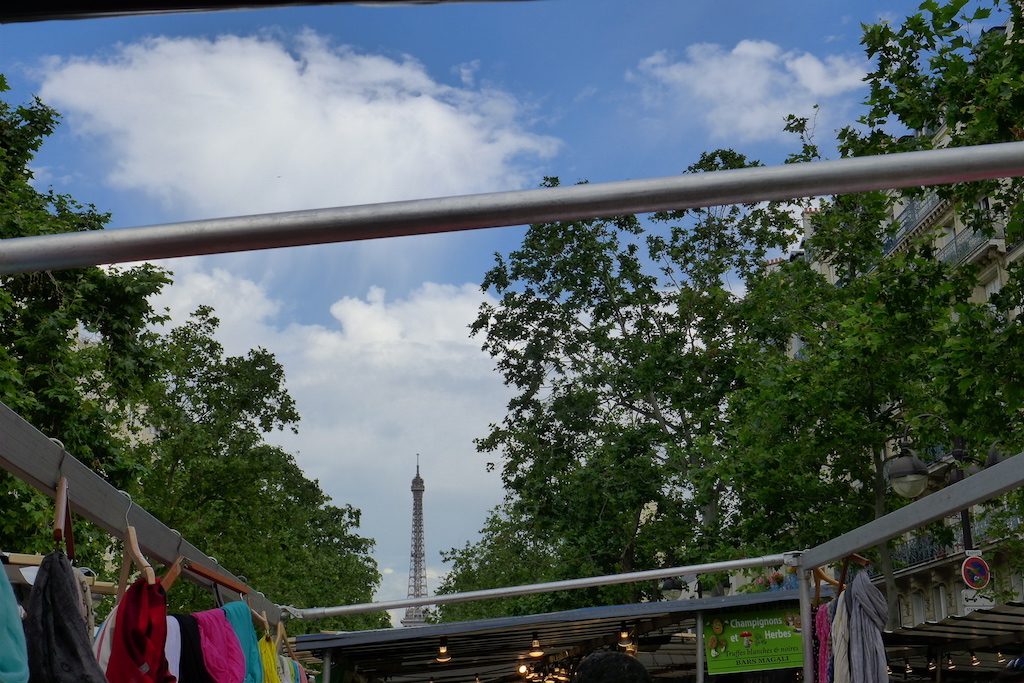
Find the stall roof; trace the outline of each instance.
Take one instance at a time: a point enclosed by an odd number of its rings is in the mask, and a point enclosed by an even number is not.
[[[947,672],[944,677],[955,679],[958,674],[986,676],[985,680],[991,680],[992,675],[1004,669],[1006,660],[1019,656],[1021,643],[1024,638],[1024,602],[1011,601],[1004,604],[976,610],[965,615],[953,615],[941,620],[927,621],[911,627],[905,627],[884,634],[888,658],[893,668],[908,665],[913,672],[930,680],[931,676],[927,668],[930,660]],[[955,676],[947,667],[951,658],[955,666]],[[972,666],[972,652],[978,661]]]
[[[731,596],[594,607],[543,614],[380,630],[306,635],[296,637],[296,649],[317,652],[331,651],[335,662],[354,666],[357,672],[371,680],[387,677],[393,681],[433,679],[437,682],[473,680],[476,673],[487,682],[515,677],[514,670],[519,660],[528,660],[526,653],[536,632],[548,660],[578,656],[599,648],[615,644],[620,625],[624,623],[638,636],[641,657],[653,675],[693,673],[695,656],[695,638],[679,635],[686,629],[694,629],[697,612],[710,612],[798,601],[798,591],[777,591]],[[435,663],[440,637],[446,637],[452,661],[446,664]]]

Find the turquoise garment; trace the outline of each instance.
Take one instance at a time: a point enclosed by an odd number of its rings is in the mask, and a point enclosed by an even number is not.
[[[26,642],[17,602],[3,566],[0,566],[0,683],[26,683],[29,679]]]
[[[252,616],[249,606],[244,602],[230,602],[222,607],[231,626],[239,641],[246,663],[245,683],[263,683],[263,670],[259,652],[258,641],[252,621]]]
[[[298,663],[294,660],[291,660],[293,668],[294,676],[293,680],[297,683],[306,683],[306,681],[302,680]]]

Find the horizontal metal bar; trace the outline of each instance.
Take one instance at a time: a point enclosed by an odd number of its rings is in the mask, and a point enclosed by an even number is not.
[[[151,561],[170,565],[180,554],[193,564],[237,580],[235,576],[137,504],[131,504],[126,496],[5,405],[0,402],[0,467],[46,495],[53,497],[58,479],[62,475],[68,480],[68,496],[73,512],[92,522],[116,538],[123,538],[128,523],[136,528],[140,547]],[[280,608],[253,590],[247,599],[257,611],[265,610],[272,621],[280,620]],[[221,593],[238,600],[238,594]],[[187,570],[182,574],[194,579],[192,573]]]
[[[467,230],[560,220],[795,198],[827,194],[951,183],[1024,174],[1024,142],[1006,143],[693,174],[663,178],[439,198],[193,221],[171,224],[0,240],[0,274],[70,268],[132,261]]]
[[[804,552],[799,559],[801,567],[808,569],[834,562],[856,552],[870,548],[934,521],[938,520],[1017,488],[1024,482],[1024,452],[972,475],[849,532]]]
[[[459,2],[467,2],[471,0],[237,0],[96,0],[72,2],[65,0],[8,0],[0,9],[0,23],[31,22],[54,20],[87,19],[168,13],[220,11],[235,9],[248,9],[303,6],[360,4],[364,5],[385,4],[429,4]],[[495,0],[472,0],[478,2]]]
[[[740,569],[783,565],[798,553],[784,553],[757,557],[677,567],[523,585],[399,600],[338,606],[300,609],[288,606],[281,607],[286,613],[295,618],[309,620],[411,607],[446,604],[535,594],[661,579],[691,574],[702,574]]]

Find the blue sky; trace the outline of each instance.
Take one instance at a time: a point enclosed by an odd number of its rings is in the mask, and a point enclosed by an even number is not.
[[[730,146],[772,165],[793,148],[781,131],[782,116],[822,105],[818,128],[822,142],[858,112],[866,63],[858,45],[860,23],[899,18],[915,10],[916,2],[624,0],[540,0],[523,2],[381,7],[346,6],[171,15],[0,26],[0,66],[13,87],[12,102],[39,93],[66,116],[37,159],[37,180],[113,213],[113,227],[208,217],[533,187],[545,176],[602,181],[676,174],[708,149]],[[508,393],[466,328],[483,296],[477,286],[496,253],[516,248],[522,228],[167,261],[179,280],[159,301],[180,321],[196,304],[212,303],[224,321],[222,339],[232,353],[260,344],[279,354],[303,416],[299,437],[277,437],[338,501],[358,505],[385,577],[379,599],[402,597],[408,563],[409,491],[415,452],[423,454],[428,552],[432,587],[442,571],[439,550],[473,539],[487,509],[501,500],[500,482],[471,444],[500,415]]]

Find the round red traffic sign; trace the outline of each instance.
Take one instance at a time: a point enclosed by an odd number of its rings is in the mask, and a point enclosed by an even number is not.
[[[989,566],[983,558],[978,556],[966,557],[962,564],[961,573],[963,579],[966,585],[971,589],[980,590],[986,587],[989,583],[991,578],[991,574]]]

